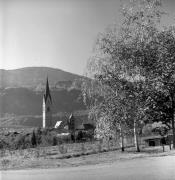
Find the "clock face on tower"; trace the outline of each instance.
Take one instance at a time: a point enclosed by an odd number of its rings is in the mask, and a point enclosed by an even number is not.
[[[47,112],[50,112],[50,107],[47,107]]]

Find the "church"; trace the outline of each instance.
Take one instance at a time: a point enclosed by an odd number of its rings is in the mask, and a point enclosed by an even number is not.
[[[80,118],[75,118],[72,113],[69,118],[68,117],[67,122],[65,121],[57,121],[55,125],[53,120],[52,117],[53,103],[51,95],[51,93],[49,85],[48,77],[47,77],[45,89],[43,96],[43,112],[42,127],[45,128],[54,128],[59,129],[59,127],[63,129],[67,126],[67,132],[71,134],[71,135],[75,137],[76,135],[78,138],[78,135],[83,133],[84,132],[91,132],[91,134],[94,134],[95,125],[91,122],[87,122],[89,121],[87,119],[86,122]],[[83,137],[82,134],[81,137]]]

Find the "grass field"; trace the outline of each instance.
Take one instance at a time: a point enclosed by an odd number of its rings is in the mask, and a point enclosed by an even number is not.
[[[135,148],[131,147],[125,149],[125,152],[121,152],[119,148],[119,144],[103,144],[99,142],[89,142],[85,143],[63,144],[58,146],[33,148],[21,150],[16,150],[12,151],[6,150],[0,150],[0,170],[17,169],[40,168],[52,168],[63,167],[78,166],[90,164],[109,163],[122,160],[129,159],[145,157],[154,156],[162,156],[171,154],[175,154],[175,151],[173,150],[170,151],[168,146],[165,146],[165,153],[162,152],[162,147],[158,147],[146,148],[142,147],[140,153],[135,153]]]

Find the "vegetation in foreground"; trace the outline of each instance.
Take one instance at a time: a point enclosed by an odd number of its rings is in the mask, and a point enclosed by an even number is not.
[[[85,101],[90,110],[89,117],[96,120],[96,133],[103,138],[113,136],[120,133],[121,143],[121,148],[124,152],[124,136],[129,134],[134,136],[136,149],[140,152],[139,142],[138,140],[144,126],[148,123],[156,123],[158,126],[154,128],[163,138],[169,131],[173,136],[173,147],[175,150],[175,128],[174,124],[175,104],[175,53],[174,49],[175,45],[175,26],[163,27],[161,23],[162,17],[166,14],[162,8],[162,4],[160,0],[133,0],[129,5],[125,5],[121,11],[123,16],[121,25],[119,26],[116,24],[110,26],[104,33],[100,33],[97,38],[96,45],[94,49],[94,54],[90,59],[87,66],[87,76],[92,78],[85,81],[82,89]]]
[[[135,152],[135,148],[131,147],[132,148],[126,148],[125,153],[115,149],[117,146],[110,146],[110,150],[106,147],[101,145],[101,147],[98,142],[96,144],[90,143],[83,143],[67,145],[56,146],[52,147],[42,147],[38,148],[21,150],[9,151],[1,152],[0,165],[0,169],[3,170],[12,169],[45,168],[71,167],[76,166],[95,164],[104,163],[113,163],[113,162],[138,158],[141,158],[153,156],[157,156],[174,155],[175,151],[170,151],[168,146],[165,147],[166,152],[162,152],[162,147],[157,147],[145,148],[141,146],[142,152],[138,153]]]

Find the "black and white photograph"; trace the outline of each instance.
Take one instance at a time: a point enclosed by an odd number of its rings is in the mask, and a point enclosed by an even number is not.
[[[0,180],[175,180],[175,0],[0,0]]]

